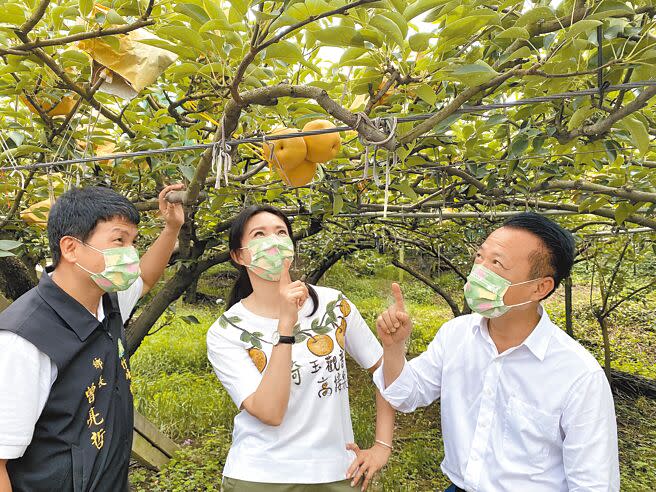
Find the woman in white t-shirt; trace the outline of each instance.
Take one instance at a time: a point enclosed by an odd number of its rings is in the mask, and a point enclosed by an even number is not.
[[[223,492],[267,491],[306,492],[353,490],[352,485],[365,490],[374,473],[385,465],[391,453],[394,419],[394,411],[376,391],[376,442],[372,448],[361,450],[354,442],[350,413],[345,353],[349,354],[360,366],[372,372],[381,364],[383,350],[355,307],[338,290],[312,286],[290,279],[289,268],[294,255],[291,224],[282,212],[270,206],[252,206],[242,211],[232,225],[229,242],[232,259],[241,272],[229,300],[228,309],[211,327],[207,336],[208,356],[216,374],[241,412],[235,418],[232,444],[224,467]]]

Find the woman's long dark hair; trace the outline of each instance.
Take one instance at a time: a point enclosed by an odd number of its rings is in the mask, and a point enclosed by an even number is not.
[[[272,206],[266,205],[253,205],[241,211],[232,224],[229,234],[229,248],[231,252],[238,252],[242,245],[242,239],[245,227],[248,221],[254,216],[260,213],[266,212],[274,215],[282,219],[286,226],[290,238],[295,245],[291,223],[284,213]],[[230,294],[227,305],[228,309],[250,295],[253,291],[246,267],[236,263],[233,259],[232,263],[238,269],[239,274]],[[309,316],[314,315],[318,308],[318,296],[314,288],[308,284],[306,284],[311,299],[313,303],[313,308]]]

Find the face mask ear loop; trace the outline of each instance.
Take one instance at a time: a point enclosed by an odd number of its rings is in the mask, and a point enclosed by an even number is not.
[[[76,265],[80,268],[87,273],[91,275],[96,275],[95,273],[88,270],[82,266],[78,263],[76,261],[75,265]]]
[[[537,278],[525,281],[512,284],[508,287],[513,286],[522,285],[539,280],[540,280],[545,277],[539,277]]]
[[[508,308],[513,308],[525,305],[530,303],[534,301],[527,301],[522,303],[511,305],[507,305],[503,304]]]

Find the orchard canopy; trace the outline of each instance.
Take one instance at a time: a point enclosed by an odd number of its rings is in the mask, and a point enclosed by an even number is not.
[[[158,233],[156,193],[166,183],[183,180],[189,186],[185,198],[188,219],[181,233],[175,263],[164,286],[148,302],[129,328],[132,351],[171,302],[193,289],[200,274],[228,259],[226,232],[235,214],[246,204],[269,202],[294,216],[305,278],[315,281],[343,256],[376,250],[435,289],[458,315],[463,309],[462,297],[442,288],[430,273],[449,270],[463,280],[473,247],[488,230],[507,215],[529,209],[548,214],[578,234],[581,261],[596,263],[602,289],[600,313],[643,286],[631,284],[630,275],[617,275],[622,260],[653,257],[656,195],[656,109],[656,1],[392,0],[387,1],[107,0],[3,0],[0,6],[1,243],[0,289],[12,300],[36,282],[35,267],[46,263],[48,254],[44,223],[49,203],[70,186],[104,184],[128,196],[144,214],[141,240],[147,243]],[[312,140],[288,139],[267,143],[265,137],[281,127],[300,130],[315,120],[329,120],[340,128],[341,147],[335,156],[317,166],[303,157],[307,151],[332,154],[330,132]],[[310,183],[292,187],[279,166],[299,148]],[[195,149],[156,153],[148,151],[196,145]],[[84,157],[116,155],[89,163]]]

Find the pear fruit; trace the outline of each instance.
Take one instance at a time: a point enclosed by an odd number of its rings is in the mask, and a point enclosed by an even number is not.
[[[303,137],[305,141],[307,149],[306,159],[313,162],[320,163],[324,163],[334,158],[341,148],[341,139],[339,133],[330,133],[306,136]],[[303,132],[335,128],[334,124],[327,120],[319,119],[307,123],[302,130]]]

